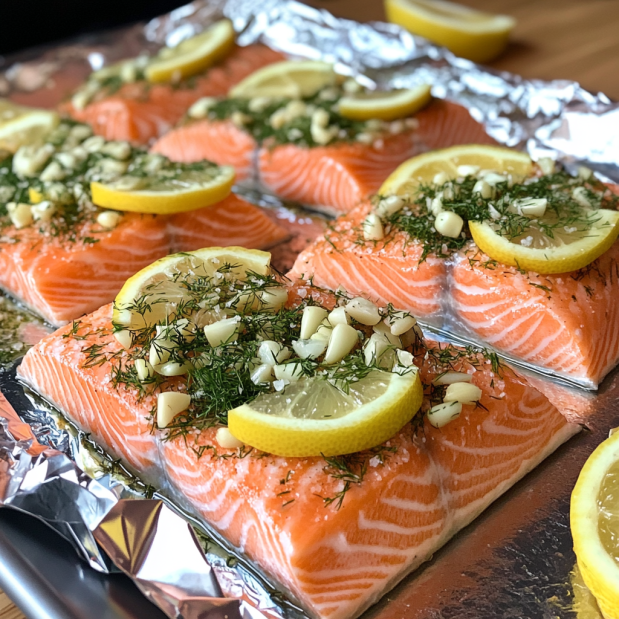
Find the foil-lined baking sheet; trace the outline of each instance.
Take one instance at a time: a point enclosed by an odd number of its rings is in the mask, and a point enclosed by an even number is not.
[[[424,82],[433,84],[433,95],[463,104],[497,142],[527,150],[535,158],[552,155],[571,167],[585,163],[605,179],[619,182],[619,106],[602,94],[591,94],[573,82],[525,80],[517,76],[480,67],[387,23],[358,24],[289,0],[199,0],[141,26],[89,36],[78,42],[8,59],[0,76],[0,94],[29,105],[54,106],[89,74],[111,62],[183,40],[225,15],[233,21],[242,45],[260,41],[289,55],[335,62],[341,72],[354,75],[371,88],[407,87]],[[248,564],[234,557],[186,515],[121,470],[55,413],[22,389],[10,370],[0,370],[0,504],[37,515],[71,541],[83,560],[99,571],[122,570],[131,576],[143,592],[171,617],[231,618],[296,617],[303,614]],[[587,431],[562,448],[488,510],[437,554],[435,559],[409,577],[366,613],[369,618],[577,617],[586,594],[575,571],[568,518],[569,495],[579,471],[589,453],[619,421],[619,379],[616,371],[606,379],[598,394],[587,396]],[[13,345],[11,358],[25,350],[45,328],[19,309],[11,311],[30,327],[16,339],[0,339],[1,350]],[[303,225],[303,216],[283,210],[279,216]],[[255,195],[255,201],[282,209],[269,195]]]

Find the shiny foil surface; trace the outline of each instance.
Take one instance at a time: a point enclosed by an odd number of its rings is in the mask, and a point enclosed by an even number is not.
[[[339,71],[353,75],[369,87],[392,88],[432,82],[434,96],[463,104],[497,142],[526,150],[535,158],[552,155],[571,167],[585,163],[605,179],[619,182],[619,106],[602,94],[591,94],[574,82],[525,80],[512,74],[490,70],[457,57],[389,23],[358,24],[289,0],[206,0],[193,2],[145,25],[88,37],[76,43],[27,53],[6,61],[0,76],[0,95],[31,105],[54,106],[91,72],[111,62],[182,41],[225,15],[233,21],[242,46],[259,41],[292,56],[335,62]],[[131,576],[141,590],[169,616],[188,619],[300,617],[304,615],[270,586],[268,580],[221,547],[170,504],[152,493],[146,486],[115,471],[95,474],[92,446],[85,446],[84,437],[15,381],[14,369],[0,370],[0,505],[34,514],[71,541],[80,557],[101,572],[120,570]],[[588,427],[503,496],[420,569],[406,579],[363,616],[376,619],[423,618],[515,618],[594,617],[582,614],[589,600],[576,570],[569,527],[569,497],[579,472],[589,454],[619,422],[619,373],[609,374],[597,394],[581,394],[588,411],[585,422]],[[270,196],[255,195],[255,201],[275,205]]]

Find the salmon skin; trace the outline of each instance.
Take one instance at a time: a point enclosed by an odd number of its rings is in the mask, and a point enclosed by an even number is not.
[[[365,241],[358,235],[364,220],[373,207],[367,202],[335,222],[331,229],[300,254],[288,276],[312,278],[316,285],[334,289],[341,285],[354,294],[361,294],[381,304],[390,302],[412,312],[427,324],[491,347],[511,359],[589,389],[594,389],[619,360],[619,288],[617,265],[619,258],[619,242],[592,264],[578,271],[556,275],[541,275],[498,264],[482,253],[471,243],[448,259],[440,258],[433,253],[421,260],[423,245],[418,242],[412,242],[405,232],[397,231],[383,241]]]
[[[259,68],[284,59],[280,53],[260,44],[244,47],[236,46],[227,57],[201,75],[196,76],[178,85],[162,84],[151,84],[145,81],[126,84],[114,93],[107,94],[103,90],[100,95],[82,109],[78,109],[70,102],[63,104],[59,110],[77,120],[91,125],[95,133],[111,140],[127,140],[137,144],[146,144],[165,133],[175,125],[195,101],[206,96],[225,96],[230,88]]]
[[[222,165],[233,165],[237,170],[237,179],[251,182],[283,199],[295,201],[334,214],[349,212],[363,200],[377,191],[388,175],[407,159],[427,150],[471,142],[490,144],[495,143],[463,107],[452,103],[436,100],[415,115],[417,126],[395,135],[385,134],[371,144],[356,142],[337,142],[324,146],[305,147],[294,144],[258,144],[249,133],[237,127],[230,120],[203,120],[186,124],[167,133],[154,144],[152,151],[166,156],[174,161],[189,162],[207,159]]]
[[[133,386],[116,383],[113,363],[127,363],[129,355],[112,336],[110,304],[46,338],[27,353],[19,370],[19,376],[148,483],[155,484],[270,576],[310,614],[317,619],[351,619],[359,615],[471,521],[493,501],[577,431],[542,394],[507,367],[497,365],[489,358],[448,345],[429,344],[416,355],[426,389],[425,410],[441,395],[431,381],[446,370],[467,372],[483,393],[479,407],[465,406],[462,415],[439,431],[418,417],[382,446],[369,451],[333,459],[277,457],[246,449],[224,449],[215,441],[216,428],[202,429],[167,441],[165,431],[153,430],[148,419],[154,407],[154,392],[142,396]],[[303,281],[290,294],[302,297],[312,292]],[[348,484],[341,478],[342,466],[348,471]]]
[[[268,248],[289,237],[289,231],[263,210],[232,194],[217,205],[170,216],[161,216],[125,213],[119,225],[112,230],[106,230],[92,218],[73,229],[69,239],[66,235],[57,237],[41,234],[37,226],[17,230],[13,226],[3,227],[0,241],[0,287],[53,325],[62,325],[111,301],[128,278],[155,260],[173,252],[194,250],[209,244],[230,245],[243,244],[250,248]]]

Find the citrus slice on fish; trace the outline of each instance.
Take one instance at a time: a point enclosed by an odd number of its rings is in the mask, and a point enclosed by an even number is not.
[[[22,146],[42,141],[56,126],[59,122],[59,116],[55,111],[39,109],[18,105],[6,99],[0,99],[0,148],[14,153]]]
[[[569,226],[558,226],[554,228],[552,236],[548,236],[539,225],[554,225],[554,214],[550,213],[531,223],[521,235],[513,238],[507,238],[499,233],[497,225],[492,222],[469,222],[469,227],[474,241],[483,252],[498,262],[516,267],[525,271],[531,271],[542,274],[555,274],[571,272],[585,267],[606,252],[613,245],[619,234],[619,212],[604,209],[600,209],[589,213],[583,222]]]
[[[428,104],[431,99],[431,87],[427,85],[421,85],[412,89],[381,92],[369,92],[346,96],[341,98],[338,104],[338,108],[341,115],[347,118],[360,121],[374,119],[378,119],[388,121],[410,116]]]
[[[616,540],[619,536],[619,433],[614,433],[611,437],[600,444],[585,463],[572,494],[571,500],[570,523],[578,566],[584,582],[596,598],[604,618],[619,618],[619,553]]]
[[[290,384],[281,392],[262,394],[250,402],[228,412],[228,427],[233,436],[248,445],[272,454],[289,457],[332,456],[352,453],[377,446],[392,437],[415,415],[422,403],[423,391],[417,369],[411,366],[410,371],[402,375],[375,369],[357,382],[350,383],[347,392],[322,377],[304,378]]]
[[[270,97],[277,98],[300,98],[312,96],[322,89],[336,83],[337,77],[332,64],[319,61],[283,61],[271,64],[253,73],[239,83],[230,90],[229,96],[240,98]]]
[[[430,184],[438,173],[444,173],[450,178],[457,178],[459,166],[473,166],[479,169],[490,170],[511,174],[516,177],[524,178],[532,172],[533,165],[529,155],[503,147],[471,144],[458,146],[432,151],[412,158],[403,163],[388,177],[379,190],[379,195],[414,195],[421,184]]]
[[[485,13],[462,5],[442,0],[385,0],[385,8],[388,20],[401,26],[413,33],[424,37],[431,41],[444,46],[457,55],[478,62],[488,62],[500,54],[506,47],[509,35],[516,22],[512,17]]]
[[[147,65],[143,71],[149,82],[174,82],[201,72],[228,54],[234,46],[235,38],[234,28],[229,20],[225,19],[216,23],[203,32],[191,38],[184,40],[175,47],[164,47]]]
[[[175,313],[178,307],[187,296],[187,280],[211,276],[224,267],[239,279],[244,279],[248,271],[261,275],[269,274],[271,253],[231,246],[226,248],[212,247],[185,253],[173,254],[160,259],[143,269],[127,280],[114,301],[113,321],[130,329],[140,329],[146,325],[159,324]]]
[[[235,177],[235,172],[233,167],[199,163],[195,164],[177,164],[164,173],[160,172],[147,175],[132,175],[131,172],[111,182],[91,182],[92,201],[97,206],[115,210],[167,215],[206,207],[219,202],[228,196],[231,192]]]

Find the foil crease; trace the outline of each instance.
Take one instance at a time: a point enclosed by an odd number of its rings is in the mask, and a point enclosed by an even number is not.
[[[6,61],[0,74],[0,94],[27,104],[53,106],[92,71],[123,58],[154,51],[163,44],[173,45],[201,31],[223,15],[233,20],[241,46],[260,41],[293,57],[320,59],[336,63],[339,71],[358,77],[367,87],[380,89],[405,87],[431,82],[433,95],[464,105],[495,140],[506,145],[527,150],[532,157],[549,156],[562,160],[569,167],[585,163],[609,180],[619,182],[619,106],[600,93],[590,93],[574,82],[527,80],[511,73],[494,71],[462,59],[394,25],[381,23],[359,24],[290,0],[198,0],[144,25],[89,36],[75,43],[27,53]],[[131,498],[131,490],[109,474],[95,479],[83,471],[84,457],[78,438],[59,426],[57,418],[29,401],[12,373],[0,371],[0,505],[34,514],[71,541],[79,555],[95,569],[104,572],[120,570],[131,576],[141,590],[170,617],[252,619],[300,616],[296,611],[284,611],[255,577],[240,564],[233,565],[218,553],[204,552],[190,524],[163,501]]]

